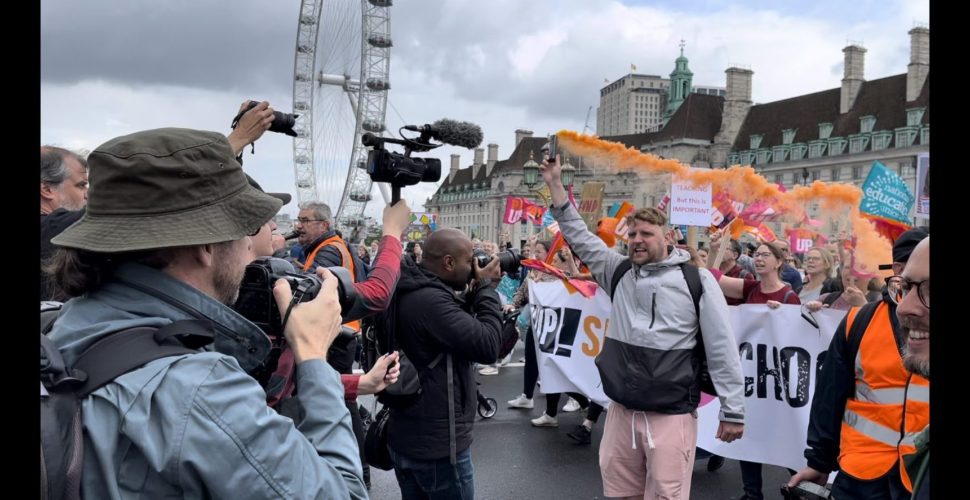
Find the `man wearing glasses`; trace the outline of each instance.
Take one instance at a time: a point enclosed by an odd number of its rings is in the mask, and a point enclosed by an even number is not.
[[[791,478],[790,487],[807,480],[824,486],[831,471],[840,470],[831,488],[833,498],[882,498],[896,500],[911,499],[912,481],[900,458],[916,451],[915,438],[929,423],[929,379],[909,370],[911,362],[903,365],[907,344],[915,335],[917,343],[928,337],[929,287],[927,266],[925,276],[912,276],[907,262],[917,245],[929,235],[923,228],[913,228],[902,234],[893,245],[893,259],[892,268],[895,276],[887,278],[882,300],[851,309],[834,334],[817,381],[812,404],[806,451],[807,467]],[[903,307],[903,313],[913,309],[918,302],[925,310],[925,329],[907,313],[903,323],[897,317],[897,303]]]

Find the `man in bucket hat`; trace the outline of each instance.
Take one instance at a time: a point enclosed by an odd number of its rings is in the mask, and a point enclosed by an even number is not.
[[[251,237],[280,209],[281,201],[250,186],[226,139],[220,133],[171,128],[140,132],[114,139],[98,147],[89,157],[91,187],[86,215],[52,241],[61,248],[54,257],[54,279],[73,298],[65,304],[49,336],[71,365],[91,343],[119,331],[141,326],[159,328],[178,320],[203,320],[215,338],[214,348],[158,359],[117,378],[83,400],[84,460],[82,491],[87,498],[164,497],[211,498],[325,497],[366,498],[359,458],[339,378],[324,357],[341,324],[335,278],[326,270],[317,271],[324,283],[317,297],[290,309],[284,330],[295,355],[300,396],[306,414],[298,426],[266,407],[264,390],[246,373],[261,364],[271,346],[261,330],[225,305],[235,302],[243,272],[253,255]],[[290,287],[281,280],[273,291],[282,310],[291,300]]]

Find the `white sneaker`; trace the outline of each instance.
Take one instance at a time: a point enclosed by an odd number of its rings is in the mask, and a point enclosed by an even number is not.
[[[501,367],[508,365],[511,361],[512,356],[513,352],[510,352],[506,357],[499,360],[497,364],[500,368]]]
[[[539,427],[558,427],[558,421],[556,417],[551,417],[544,413],[543,415],[537,418],[531,420],[532,426]]]
[[[479,368],[478,373],[481,375],[497,375],[499,372],[499,368],[495,366],[487,365]]]
[[[580,404],[574,399],[570,397],[568,401],[561,410],[564,412],[574,412],[580,410]]]
[[[507,402],[509,407],[509,408],[532,409],[534,408],[534,403],[532,399],[526,397],[524,393],[516,398]]]

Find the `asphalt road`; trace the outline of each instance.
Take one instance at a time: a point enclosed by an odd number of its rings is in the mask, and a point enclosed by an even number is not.
[[[499,410],[492,419],[478,419],[475,424],[472,457],[475,470],[476,500],[526,499],[551,500],[610,498],[604,497],[598,464],[598,451],[605,414],[594,428],[591,445],[576,445],[566,434],[583,420],[583,412],[566,413],[559,411],[559,428],[533,428],[528,420],[541,415],[545,407],[545,398],[537,387],[534,410],[508,409],[506,402],[522,392],[522,363],[512,363],[495,376],[479,376],[480,392],[499,401]],[[691,492],[691,499],[727,500],[740,496],[742,492],[738,461],[727,459],[720,470],[711,473],[706,470],[706,458],[695,461]],[[380,500],[401,498],[393,471],[383,471],[371,468],[371,498]],[[764,492],[767,499],[781,498],[778,488],[790,478],[785,468],[765,465],[764,470]],[[516,362],[524,356],[521,341],[512,359]],[[371,410],[373,398],[363,396],[360,400]],[[568,399],[563,397],[560,404],[564,405]]]

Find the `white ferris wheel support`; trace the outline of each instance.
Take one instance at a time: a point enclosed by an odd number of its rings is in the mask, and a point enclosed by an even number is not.
[[[339,227],[348,241],[358,241],[363,235],[364,211],[371,198],[372,183],[366,171],[367,150],[361,143],[362,134],[369,132],[379,136],[384,134],[389,74],[391,40],[390,33],[390,0],[302,0],[295,54],[293,86],[293,111],[301,115],[296,119],[293,155],[298,202],[320,201],[328,204],[333,211],[335,225]]]

